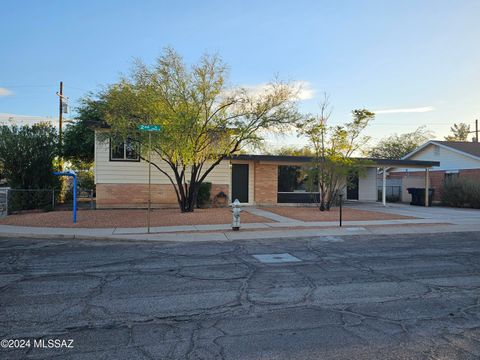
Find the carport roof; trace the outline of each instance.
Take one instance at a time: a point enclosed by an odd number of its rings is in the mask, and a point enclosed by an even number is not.
[[[229,157],[231,160],[252,161],[291,163],[307,163],[313,161],[314,157],[307,156],[274,155],[261,155],[242,154]],[[440,166],[440,162],[436,161],[411,160],[389,159],[361,158],[355,158],[361,160],[370,161],[369,167],[411,167],[428,168],[436,166]]]

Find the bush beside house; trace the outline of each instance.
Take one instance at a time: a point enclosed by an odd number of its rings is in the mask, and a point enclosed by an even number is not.
[[[441,201],[443,205],[455,207],[463,207],[480,208],[480,182],[470,178],[457,178],[446,181],[443,187]]]

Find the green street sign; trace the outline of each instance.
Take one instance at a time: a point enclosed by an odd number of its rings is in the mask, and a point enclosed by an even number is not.
[[[142,131],[153,132],[160,131],[161,129],[162,128],[158,125],[151,125],[143,124],[138,126],[138,130]]]

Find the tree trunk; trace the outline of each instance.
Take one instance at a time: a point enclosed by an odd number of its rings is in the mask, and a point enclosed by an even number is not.
[[[198,194],[199,184],[197,183],[190,183],[183,192],[180,193],[180,199],[179,203],[180,209],[182,213],[190,212],[194,212],[194,210],[196,206]]]

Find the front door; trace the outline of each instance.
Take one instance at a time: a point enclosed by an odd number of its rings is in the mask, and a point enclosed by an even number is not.
[[[354,172],[356,173],[351,173],[348,178],[347,189],[347,200],[358,200],[359,198],[359,180],[358,173]]]
[[[249,169],[249,164],[232,164],[232,203],[236,198],[242,203],[249,203],[248,191]]]

